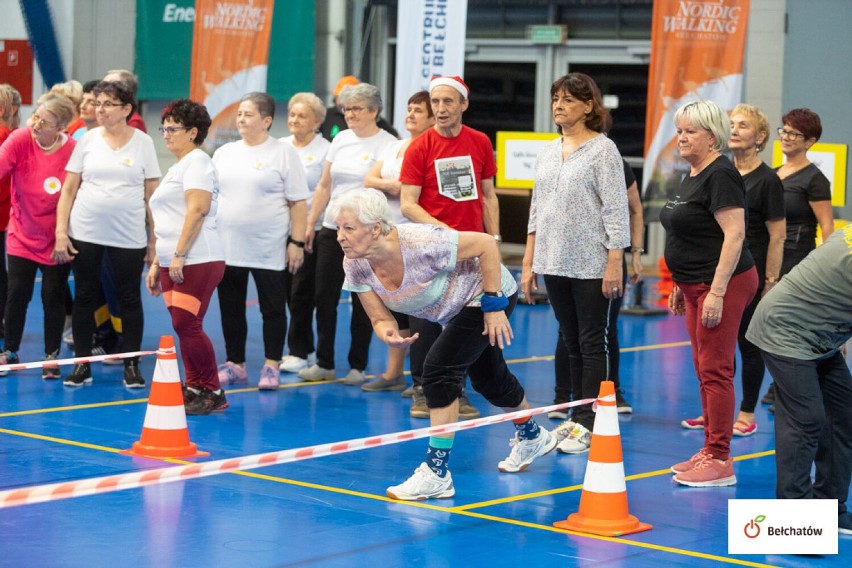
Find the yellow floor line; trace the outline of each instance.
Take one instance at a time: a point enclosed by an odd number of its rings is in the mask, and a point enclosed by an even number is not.
[[[399,501],[383,496],[324,485],[262,474],[251,471],[224,472],[229,475],[235,475],[351,496],[405,506],[419,508],[540,530],[611,542],[674,554],[718,561],[738,565],[758,567],[772,567],[772,565],[764,564],[719,556],[677,548],[614,537],[607,537],[569,531],[550,526],[476,512],[470,509],[481,508],[574,491],[581,490],[583,485],[577,485],[454,507],[444,507],[424,502]],[[0,428],[0,433],[52,442],[77,447],[118,454],[119,449],[58,438]],[[658,470],[625,477],[626,481],[646,478],[672,473],[668,470]],[[735,461],[758,458],[773,455],[775,451],[765,451],[736,457]],[[184,465],[196,463],[180,459],[166,458],[158,461]]]
[[[492,500],[467,504],[448,509],[453,512],[460,512],[530,499],[555,495],[582,490],[583,484],[569,486],[542,491],[524,494]],[[671,469],[662,469],[653,471],[629,475],[625,476],[625,481],[632,481],[665,475],[672,475]],[[740,461],[760,458],[775,455],[775,450],[769,450],[738,456],[733,458],[734,461]]]

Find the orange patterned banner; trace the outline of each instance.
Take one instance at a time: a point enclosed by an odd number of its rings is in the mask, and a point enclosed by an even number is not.
[[[191,73],[190,98],[206,105],[213,122],[205,147],[211,150],[238,137],[234,123],[240,96],[252,91],[265,91],[267,82],[267,67],[274,0],[196,0]]]
[[[694,100],[711,100],[727,111],[742,101],[743,65],[750,0],[655,0],[653,6],[652,38],[646,116],[645,164],[643,180],[643,194],[646,206],[646,220],[657,221],[660,207],[666,202],[668,192],[679,185],[681,177],[688,169],[687,164],[677,156],[673,117],[679,107]]]

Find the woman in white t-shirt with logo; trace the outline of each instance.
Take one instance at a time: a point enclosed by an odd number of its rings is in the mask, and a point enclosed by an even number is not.
[[[306,251],[316,250],[317,260],[315,298],[317,329],[317,363],[299,372],[298,377],[306,381],[332,380],[336,379],[334,350],[338,306],[344,278],[343,267],[343,252],[337,241],[337,226],[326,210],[326,206],[340,196],[350,191],[363,188],[364,177],[385,147],[397,139],[377,126],[377,121],[382,109],[382,99],[379,90],[373,85],[362,83],[344,88],[338,97],[348,128],[337,135],[330,146],[311,208],[306,235]],[[372,326],[358,298],[352,295],[351,341],[348,357],[350,370],[342,381],[349,385],[359,385],[366,381],[365,372],[372,333]],[[324,215],[322,228],[314,240],[314,224]]]
[[[282,359],[280,366],[281,371],[296,373],[316,362],[313,322],[316,266],[316,254],[305,251],[303,264],[299,271],[291,276],[289,299],[290,320],[287,338],[289,354]],[[322,100],[313,93],[303,92],[294,94],[288,103],[288,128],[291,135],[281,139],[295,148],[305,171],[310,195],[307,200],[307,209],[311,208],[314,192],[319,182],[323,169],[330,142],[319,134],[319,128],[326,118],[326,109]],[[322,226],[322,220],[318,218],[313,228],[315,239]]]
[[[236,126],[242,139],[220,147],[213,156],[213,162],[219,172],[220,188],[217,222],[226,262],[224,275],[218,287],[218,294],[227,359],[219,368],[219,384],[244,383],[247,377],[245,348],[247,335],[246,303],[249,274],[254,279],[263,323],[264,364],[261,369],[258,387],[263,390],[277,390],[279,383],[279,364],[282,357],[287,326],[287,272],[296,273],[302,265],[307,208],[305,201],[309,195],[304,169],[294,147],[268,135],[274,118],[275,100],[266,93],[254,92],[243,95],[237,111]]]
[[[203,329],[203,320],[213,293],[224,275],[225,263],[216,223],[217,203],[219,190],[218,173],[210,157],[200,147],[207,135],[212,122],[205,106],[187,99],[180,99],[167,104],[162,113],[162,131],[168,149],[178,161],[170,168],[149,202],[156,235],[156,257],[146,276],[146,286],[153,296],[162,294],[172,319],[172,325],[179,338],[180,352],[185,369],[184,407],[187,414],[206,415],[229,406],[219,382],[214,347]]]
[[[66,168],[68,173],[57,209],[56,240],[54,258],[62,264],[73,260],[75,279],[75,298],[72,316],[72,329],[77,357],[91,357],[95,313],[98,303],[103,255],[108,257],[121,311],[124,349],[131,352],[140,350],[144,323],[140,286],[143,263],[153,257],[153,234],[149,237],[146,227],[149,197],[156,187],[161,175],[152,138],[126,123],[136,108],[134,93],[123,83],[103,81],[94,88],[96,113],[100,126],[86,133],[78,143]],[[141,388],[146,385],[138,369],[138,357],[124,359],[124,385],[129,388]],[[93,380],[89,363],[76,364],[64,381],[65,386],[79,387]]]
[[[387,199],[391,212],[393,225],[406,224],[408,220],[401,212],[400,198],[401,186],[399,179],[405,152],[412,141],[434,126],[435,118],[432,110],[429,92],[424,90],[416,93],[408,99],[405,126],[411,137],[391,143],[380,155],[377,162],[365,176],[364,185],[382,191]],[[360,386],[366,392],[396,391],[405,389],[404,365],[407,348],[389,347],[387,367],[384,374]],[[408,315],[392,311],[400,330],[401,336],[408,337],[410,333]],[[422,369],[412,369],[412,374],[422,373]]]

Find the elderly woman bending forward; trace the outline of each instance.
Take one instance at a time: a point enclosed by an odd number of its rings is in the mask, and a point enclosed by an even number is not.
[[[437,322],[446,328],[427,354],[423,376],[423,386],[433,426],[455,422],[458,418],[458,401],[467,373],[471,378],[471,384],[490,402],[508,412],[529,408],[523,388],[507,366],[500,349],[511,342],[512,332],[508,319],[517,299],[517,284],[501,262],[497,241],[484,233],[460,232],[438,226],[414,224],[392,226],[387,199],[377,190],[363,189],[349,192],[336,201],[331,212],[338,226],[338,240],[344,252],[345,289],[358,294],[377,335],[391,347],[403,347],[417,340],[417,334],[407,338],[400,335],[397,323],[390,310]],[[388,488],[387,493],[393,499],[412,500],[452,497],[455,493],[448,465],[454,435],[430,437],[426,459],[404,483]],[[498,464],[499,471],[511,473],[522,471],[538,457],[548,453],[556,446],[556,438],[530,418],[515,423],[516,432],[510,455]]]

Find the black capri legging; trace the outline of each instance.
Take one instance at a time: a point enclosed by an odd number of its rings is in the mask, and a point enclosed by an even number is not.
[[[462,395],[466,374],[470,375],[471,385],[493,405],[504,408],[513,408],[519,406],[525,395],[523,388],[515,376],[509,370],[500,347],[490,345],[488,336],[482,333],[484,325],[483,313],[479,307],[465,307],[449,322],[432,346],[426,357],[423,374],[423,389],[429,408],[444,408]],[[517,292],[509,298],[510,304],[505,310],[507,317],[512,313],[517,301]]]

